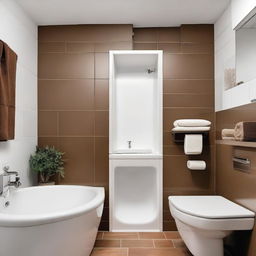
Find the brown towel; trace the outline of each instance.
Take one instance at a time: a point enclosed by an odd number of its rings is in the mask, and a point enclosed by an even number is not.
[[[232,129],[222,129],[222,139],[225,137],[234,137],[234,131],[236,130]]]
[[[16,70],[17,56],[15,52],[12,49],[11,50],[7,44],[0,40],[0,141],[4,141],[14,139],[15,117],[15,100]]]
[[[241,141],[256,141],[256,122],[240,122],[236,124],[235,129],[234,135],[236,140]]]

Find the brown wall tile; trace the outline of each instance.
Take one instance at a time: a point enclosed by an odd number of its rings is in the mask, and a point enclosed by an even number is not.
[[[38,105],[40,110],[90,110],[94,109],[94,80],[90,79],[81,79],[77,80],[38,80]]]
[[[95,56],[95,78],[98,79],[107,79],[109,76],[109,61],[108,54],[106,53],[96,53]]]
[[[107,53],[111,50],[132,50],[132,41],[128,41],[126,42],[119,42],[103,43],[96,43],[95,46],[95,52],[103,52]]]
[[[185,79],[177,79],[179,80],[171,79],[164,79],[163,83],[163,87],[164,93],[187,93],[206,94],[213,94],[214,92],[214,81],[213,79],[209,80],[199,80],[193,79],[195,80]]]
[[[94,52],[94,44],[92,43],[75,42],[69,42],[67,43],[66,44],[66,51],[69,53],[79,53]]]
[[[180,53],[181,51],[181,45],[178,43],[159,43],[158,46],[158,50],[163,50],[164,52],[175,53]]]
[[[164,107],[199,107],[203,108],[207,107],[212,108],[213,106],[213,95],[211,94],[182,94],[176,93],[178,94],[164,94]]]
[[[190,43],[208,43],[212,44],[214,41],[214,27],[211,25],[182,25],[181,28],[181,42]]]
[[[109,134],[109,111],[95,111],[95,136],[108,136]]]
[[[61,111],[59,114],[59,135],[62,136],[93,136],[94,134],[94,111]]]
[[[170,54],[166,53],[164,56],[164,78],[175,79],[212,79],[214,74],[214,67],[213,56],[204,54]]]
[[[113,41],[119,42],[126,41],[131,41],[132,35],[132,25],[65,25],[63,26],[40,26],[38,30],[39,30],[39,38],[38,38],[40,42],[67,41],[73,42],[71,41],[97,42],[108,41],[112,42]]]
[[[182,43],[181,46],[181,52],[184,53],[195,53],[214,54],[214,45],[209,43],[210,44],[194,43]]]
[[[133,45],[133,49],[136,50],[156,50],[158,49],[157,44],[158,43],[134,43]]]
[[[58,134],[58,113],[53,111],[40,111],[38,117],[38,136],[57,136]]]
[[[39,79],[77,79],[94,78],[94,57],[92,53],[80,54],[76,54],[54,53],[39,54],[39,68],[38,75]]]
[[[109,141],[108,137],[96,137],[95,140],[95,182],[97,183],[101,183],[108,184],[109,176],[109,161],[108,157],[109,153]]]
[[[65,179],[61,180],[63,184],[80,184],[93,183],[94,181],[94,138],[81,138],[83,137],[75,138],[69,137],[65,138],[60,136],[59,141],[59,146],[61,151],[65,152],[65,157],[66,161],[65,166]]]
[[[109,81],[106,79],[102,80],[95,80],[95,109],[98,110],[108,110],[109,108]]]
[[[163,27],[158,29],[158,42],[180,42],[180,27]]]
[[[159,31],[155,28],[136,28],[132,31],[134,31],[134,36],[133,38],[134,42],[157,42],[157,31]]]
[[[39,53],[54,53],[65,52],[66,47],[64,42],[46,42],[42,43],[39,43],[38,49]]]
[[[59,147],[59,138],[57,137],[39,137],[38,140],[38,146],[41,147],[49,146],[53,146],[58,149]]]

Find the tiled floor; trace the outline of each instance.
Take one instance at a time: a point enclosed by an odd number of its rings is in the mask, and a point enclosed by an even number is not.
[[[191,255],[188,251],[178,233],[179,232],[152,232],[146,233],[140,232],[136,233],[134,232],[130,233],[122,232],[99,232],[97,238],[94,249],[91,256],[189,256]]]

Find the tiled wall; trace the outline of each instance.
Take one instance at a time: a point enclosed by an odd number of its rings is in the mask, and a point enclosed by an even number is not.
[[[213,192],[214,149],[214,92],[213,67],[214,63],[213,58],[213,25],[184,25],[179,28],[172,28],[134,29],[134,49],[156,49],[164,51],[164,122],[164,179],[163,183],[164,187],[164,230],[175,230],[175,225],[169,212],[168,205],[168,195],[175,194],[208,194]],[[187,170],[186,164],[188,157],[184,155],[183,145],[174,143],[170,132],[173,121],[182,118],[202,118],[207,119],[213,122],[212,132],[210,138],[210,146],[206,146],[203,156],[198,157],[207,161],[207,170],[191,172]]]
[[[15,126],[15,138],[16,139],[4,142],[0,142],[0,163],[1,169],[3,164],[8,164],[13,172],[18,170],[21,178],[22,186],[26,187],[33,185],[33,176],[29,167],[29,156],[34,153],[37,143],[37,27],[29,17],[18,5],[15,1],[4,0],[0,2],[0,39],[4,41],[16,52],[18,56],[16,78],[16,103]]]
[[[227,145],[217,145],[216,150],[216,190],[217,194],[221,195],[255,212],[256,212],[256,149],[248,147],[234,147]],[[216,123],[217,139],[220,139],[221,135],[221,130],[224,128],[233,128],[237,122],[244,121],[255,121],[256,103],[255,103],[226,110],[217,112],[216,117]],[[237,254],[235,255],[256,256],[256,227],[253,228],[253,233],[244,231],[240,232],[235,232],[230,242]],[[234,169],[233,166],[232,159],[234,155],[238,157],[247,158],[251,160],[251,170],[245,173]]]
[[[167,28],[133,29],[134,33],[132,38],[132,26],[128,25],[90,26],[67,26],[39,27],[39,141],[40,145],[52,144],[66,152],[67,163],[66,168],[66,178],[61,182],[67,184],[88,184],[108,186],[108,49],[159,49],[164,50],[164,179],[164,230],[174,230],[175,226],[168,209],[167,196],[171,194],[207,194],[213,192],[214,149],[214,131],[213,42],[213,25],[185,25],[180,28]],[[174,143],[170,131],[174,120],[181,118],[203,118],[211,120],[213,124],[210,140],[210,145],[205,147],[205,151],[202,157],[207,161],[207,170],[200,172],[191,172],[187,170],[186,165],[187,158],[183,152],[183,146]],[[101,228],[108,229],[108,202],[106,201],[104,214]]]

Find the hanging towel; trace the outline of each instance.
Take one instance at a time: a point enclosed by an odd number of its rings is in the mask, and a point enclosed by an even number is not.
[[[0,40],[0,141],[4,141],[14,139],[15,117],[15,98],[16,76],[16,71],[17,55],[7,44]]]
[[[177,120],[172,124],[176,127],[201,127],[210,126],[211,124],[211,122],[207,120],[201,119],[181,119]]]
[[[256,122],[240,122],[236,124],[235,129],[234,135],[236,140],[241,141],[256,141]]]

